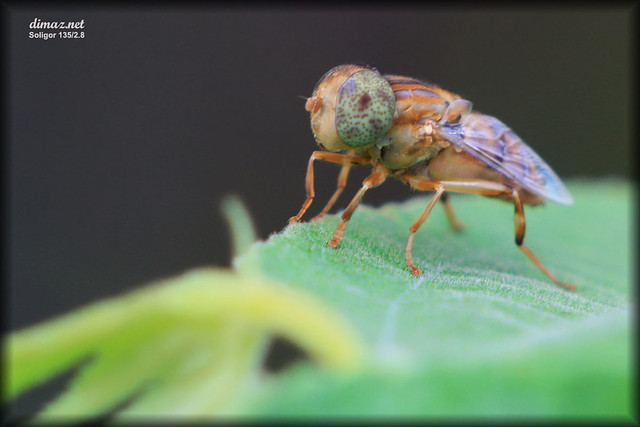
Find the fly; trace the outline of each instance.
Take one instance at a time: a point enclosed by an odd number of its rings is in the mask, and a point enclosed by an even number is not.
[[[473,111],[471,102],[433,84],[398,75],[381,75],[375,67],[347,64],[333,68],[322,76],[304,105],[310,116],[314,138],[323,151],[314,151],[309,160],[306,177],[306,198],[298,214],[290,219],[290,223],[299,221],[314,200],[314,182],[313,161],[321,160],[341,165],[337,189],[325,207],[313,220],[320,218],[330,210],[344,189],[351,166],[372,164],[373,169],[345,210],[329,245],[334,248],[339,245],[348,222],[366,192],[380,185],[389,177],[397,177],[416,190],[434,192],[426,207],[410,228],[405,253],[406,266],[414,276],[422,273],[411,257],[414,235],[427,218],[438,200],[442,202],[450,224],[457,230],[463,227],[446,196],[448,192],[474,193],[511,201],[515,207],[515,243],[539,269],[558,286],[573,291],[576,285],[560,281],[523,242],[525,233],[524,204],[537,205],[549,200],[567,206],[574,201],[563,183],[548,165],[506,125],[494,117]]]

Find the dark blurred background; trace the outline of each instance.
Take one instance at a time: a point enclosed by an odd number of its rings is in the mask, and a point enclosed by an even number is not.
[[[250,209],[262,239],[282,229],[304,200],[304,177],[309,154],[316,148],[301,95],[309,95],[319,76],[335,65],[359,60],[375,65],[383,72],[402,74],[438,83],[472,101],[476,110],[496,116],[509,125],[563,177],[631,177],[631,140],[632,13],[629,6],[517,7],[506,8],[439,7],[433,4],[374,8],[212,7],[184,7],[150,3],[144,7],[57,7],[8,5],[5,23],[6,125],[5,165],[7,169],[5,239],[6,322],[9,329],[25,327],[96,300],[201,265],[230,265],[229,233],[218,208],[221,197],[232,192],[242,197]],[[85,21],[84,39],[29,39],[29,25],[36,17],[44,21]],[[317,200],[308,215],[316,214],[334,190],[339,168],[321,164],[316,167]],[[376,205],[413,194],[401,184],[391,182],[367,194],[366,203]],[[343,208],[367,172],[354,170],[348,190],[333,211]]]

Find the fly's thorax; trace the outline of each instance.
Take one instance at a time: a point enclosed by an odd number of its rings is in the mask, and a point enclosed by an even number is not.
[[[397,104],[397,108],[400,122],[413,122],[424,121],[428,119],[436,121],[440,120],[451,103],[459,99],[459,95],[441,88],[434,84],[403,76],[393,75],[386,75],[385,77],[393,89]]]
[[[431,93],[420,89],[410,90],[404,89],[394,91],[396,99],[399,118],[396,121],[403,123],[408,123],[429,120],[438,121],[442,117],[449,104],[445,99],[435,96],[429,96],[419,95],[426,92]]]
[[[306,108],[311,114],[311,125],[315,140],[322,148],[333,152],[351,150],[365,151],[374,146],[388,131],[395,112],[395,99],[390,85],[374,68],[348,64],[333,68],[321,78],[314,90],[312,97],[308,100]]]
[[[448,147],[449,143],[436,137],[436,129],[451,104],[460,97],[433,84],[402,76],[388,75],[386,77],[394,91],[397,107],[392,127],[385,138],[386,145],[382,149],[382,161],[389,168],[393,170],[404,169],[433,158],[444,148]]]
[[[451,144],[436,137],[435,132],[437,122],[427,120],[427,121],[415,123],[395,123],[383,141],[387,144],[381,148],[381,159],[385,166],[392,170],[404,169],[421,162],[428,161],[436,156],[442,150]]]

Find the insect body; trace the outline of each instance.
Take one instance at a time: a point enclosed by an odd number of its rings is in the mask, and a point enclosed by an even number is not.
[[[305,106],[310,113],[311,125],[315,140],[323,151],[314,151],[309,160],[306,179],[307,198],[298,214],[288,221],[298,222],[314,199],[313,161],[322,160],[342,165],[337,189],[323,210],[314,220],[328,212],[344,189],[351,166],[373,164],[373,169],[345,210],[329,245],[336,248],[341,240],[347,223],[366,191],[383,183],[387,177],[397,177],[416,190],[435,192],[425,209],[411,227],[405,251],[406,265],[415,276],[422,272],[414,263],[411,252],[415,233],[427,218],[437,201],[442,201],[449,221],[455,229],[463,228],[446,197],[447,192],[475,193],[509,200],[514,203],[516,244],[555,284],[573,291],[576,286],[561,281],[552,274],[523,242],[525,227],[523,204],[538,205],[548,200],[567,205],[573,203],[570,194],[550,167],[510,129],[496,118],[472,111],[472,104],[455,94],[431,84],[407,77],[392,75],[383,76],[373,67],[348,64],[333,68],[320,79]]]

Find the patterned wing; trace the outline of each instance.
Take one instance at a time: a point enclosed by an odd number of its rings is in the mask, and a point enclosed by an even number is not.
[[[462,118],[460,123],[442,125],[438,130],[438,135],[482,161],[520,186],[544,198],[563,205],[569,205],[573,203],[572,197],[562,182],[550,167],[506,125],[494,117],[478,113],[472,112]]]

